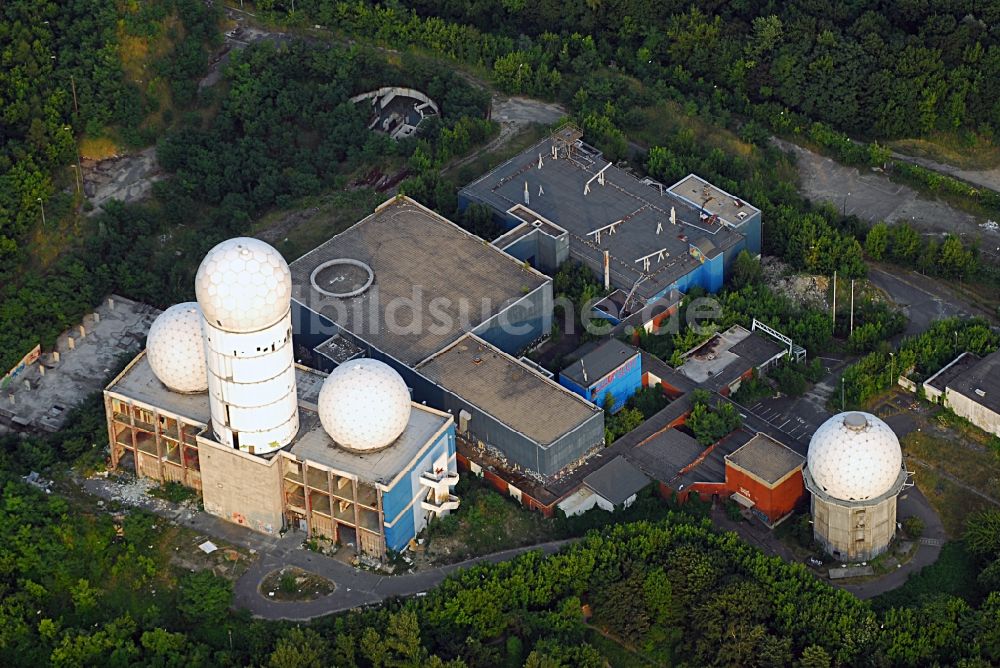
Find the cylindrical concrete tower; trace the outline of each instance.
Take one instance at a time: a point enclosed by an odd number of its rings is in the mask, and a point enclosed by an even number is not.
[[[288,266],[278,251],[262,241],[251,238],[235,238],[218,244],[205,257],[196,275],[196,297],[202,310],[212,427],[218,442],[254,454],[267,454],[287,445],[296,435],[299,425],[290,310],[291,278]]]
[[[821,425],[811,439],[804,476],[805,485],[810,492],[815,539],[834,557],[843,561],[858,561],[871,559],[885,551],[895,535],[897,497],[907,480],[899,441],[889,426],[871,413],[849,412],[834,416]]]

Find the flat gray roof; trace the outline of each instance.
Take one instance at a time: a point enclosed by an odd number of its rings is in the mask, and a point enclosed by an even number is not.
[[[151,306],[113,295],[114,306],[106,299],[76,325],[58,336],[54,349],[61,356],[57,362],[51,352],[43,352],[38,360],[29,366],[2,391],[0,406],[0,421],[9,420],[16,424],[51,432],[59,430],[64,424],[71,410],[93,393],[102,390],[113,370],[121,368],[123,356],[130,358],[139,351],[151,325],[160,311]],[[82,339],[78,331],[82,324],[86,334]],[[69,337],[73,337],[74,347],[69,347]],[[8,400],[8,395],[13,395],[13,402]],[[0,377],[8,370],[2,369]],[[18,352],[28,353],[27,349]]]
[[[774,484],[791,472],[803,466],[805,462],[805,458],[779,442],[765,434],[758,433],[751,440],[731,454],[725,456],[728,461],[749,472],[769,484]]]
[[[708,215],[716,215],[730,224],[738,224],[759,210],[742,199],[724,191],[694,174],[689,174],[669,188],[670,193],[676,197],[684,199],[692,205],[703,209]]]
[[[599,153],[581,143],[576,146],[570,158],[552,159],[553,138],[547,138],[464,187],[463,194],[504,212],[514,206],[526,206],[569,232],[571,254],[594,267],[602,266],[603,251],[610,251],[612,283],[627,291],[644,273],[650,277],[636,289],[644,298],[656,294],[697,267],[700,262],[689,253],[689,243],[701,245],[706,238],[715,246],[708,257],[713,257],[735,245],[743,237],[739,232],[717,222],[701,221],[699,206],[671,194],[670,189],[649,180],[642,181],[605,160]],[[600,244],[589,232],[619,222],[614,234],[602,234]],[[647,269],[637,260],[655,253]],[[670,223],[671,206],[675,209],[677,225]],[[604,185],[594,179],[603,168]],[[525,205],[524,194],[527,188],[529,202]],[[583,193],[589,181],[589,193]]]
[[[650,483],[650,478],[626,460],[623,456],[619,455],[600,468],[586,476],[583,481],[586,486],[616,506],[620,505]]]
[[[376,208],[375,212],[292,263],[293,298],[399,361],[413,366],[460,337],[465,333],[552,280],[409,198],[397,196]],[[311,273],[324,262],[344,258],[361,261],[370,267],[375,275],[373,285],[357,297],[341,299],[319,293],[311,283]],[[414,321],[415,309],[423,321]]]
[[[296,371],[300,426],[298,435],[287,450],[300,459],[307,459],[322,466],[353,474],[366,481],[387,485],[404,469],[430,439],[451,420],[450,416],[414,403],[409,422],[405,430],[391,446],[377,452],[360,454],[345,450],[337,446],[322,428],[317,411],[318,394],[327,375],[297,364]],[[207,392],[192,394],[181,394],[168,389],[154,376],[144,350],[107,391],[208,426],[211,416]]]
[[[659,433],[626,452],[626,457],[648,474],[662,482],[668,482],[675,478],[682,470],[695,462],[708,448],[700,444],[695,438],[675,428],[670,428]]]
[[[548,446],[603,411],[602,410],[475,336],[467,335],[446,350],[436,355],[417,369],[421,374],[453,394],[542,446]]]
[[[360,479],[389,487],[396,476],[403,472],[431,439],[450,422],[451,417],[418,404],[413,404],[408,424],[400,436],[389,446],[376,452],[358,453],[349,451],[337,446],[322,427],[317,412],[307,409],[300,409],[300,433],[288,450],[299,459],[306,460],[333,469],[357,475]]]
[[[616,339],[609,339],[587,353],[564,369],[560,373],[583,387],[588,387],[616,369],[632,358],[639,354],[638,350]],[[586,379],[583,377],[586,369]]]
[[[210,424],[211,414],[207,392],[184,394],[170,390],[160,382],[151,369],[144,349],[107,388],[108,391],[134,401],[154,407],[162,411],[183,417],[193,422],[205,425]],[[315,410],[319,394],[325,375],[307,367],[296,365],[296,382],[299,406]]]
[[[1000,413],[1000,350],[984,357],[976,364],[962,373],[948,384],[948,388],[991,410],[996,413]]]

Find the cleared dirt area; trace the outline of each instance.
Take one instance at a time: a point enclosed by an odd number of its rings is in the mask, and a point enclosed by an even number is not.
[[[332,593],[335,589],[334,583],[326,578],[293,566],[287,566],[271,572],[263,580],[260,585],[261,594],[277,601],[304,601],[313,600]]]
[[[842,211],[872,222],[883,220],[890,224],[904,220],[928,235],[958,234],[965,241],[979,240],[984,254],[1000,258],[1000,231],[981,228],[988,221],[957,209],[942,201],[925,197],[911,188],[893,182],[883,174],[849,167],[790,142],[775,138],[773,143],[796,158],[800,176],[800,191],[810,199],[829,202]]]
[[[100,211],[102,205],[111,200],[120,200],[128,203],[141,200],[148,195],[153,183],[164,178],[156,159],[156,148],[153,146],[131,155],[119,156],[99,161],[87,160],[82,161],[84,180],[84,191],[94,208],[90,214]]]

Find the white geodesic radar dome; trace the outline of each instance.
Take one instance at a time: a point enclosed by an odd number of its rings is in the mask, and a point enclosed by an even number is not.
[[[835,415],[820,426],[811,438],[807,458],[807,468],[814,482],[830,496],[844,501],[875,499],[890,490],[900,473],[902,465],[902,454],[898,439],[890,427],[879,418],[869,413],[855,411]]]
[[[197,300],[208,322],[222,330],[241,333],[261,330],[279,321],[289,311],[292,282],[287,263],[278,251],[263,241],[251,238],[239,237],[222,242],[209,251],[199,267],[195,283]]]
[[[383,448],[395,441],[407,426],[411,411],[411,400],[408,388],[400,375],[385,363],[371,359],[357,359],[341,364],[325,380],[318,397],[318,410],[321,423],[328,435],[339,445],[352,450],[367,451]]]
[[[193,393],[206,391],[208,386],[204,345],[201,325],[202,315],[197,303],[189,302],[175,305],[164,311],[152,324],[147,337],[146,353],[151,368],[158,379],[171,390],[183,393]]]

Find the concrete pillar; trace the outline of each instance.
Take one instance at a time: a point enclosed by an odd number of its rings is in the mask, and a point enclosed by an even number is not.
[[[95,311],[92,315],[93,315],[93,319],[95,323],[99,323],[100,321],[100,315],[99,313]]]
[[[31,385],[30,381],[26,379],[26,380],[23,381],[23,385],[26,391],[30,391],[31,389]]]
[[[69,350],[74,350],[75,348],[75,341],[73,337],[69,336],[67,338],[67,345]]]
[[[46,368],[43,364],[39,364],[38,369],[39,367],[39,373],[43,378],[46,372]]]
[[[114,299],[109,297],[108,300],[108,306],[110,310],[114,310],[115,308],[115,303]]]
[[[57,351],[53,351],[51,355],[52,361],[52,362],[57,363],[60,361],[60,353]]]
[[[80,339],[85,338],[86,334],[85,326],[82,324],[78,326],[79,335]]]

